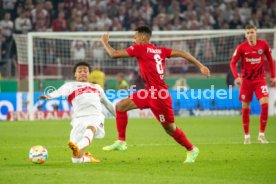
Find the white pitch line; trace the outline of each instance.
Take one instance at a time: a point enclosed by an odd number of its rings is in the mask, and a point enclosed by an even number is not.
[[[141,147],[156,146],[156,147],[161,146],[176,146],[179,144],[128,144],[129,147]],[[239,144],[243,145],[243,144],[242,140],[241,142],[237,142],[225,143],[221,142],[223,143],[196,143],[196,145],[239,145]],[[251,142],[251,144],[260,144],[262,143],[255,141],[257,142]],[[276,141],[270,141],[269,144],[276,144]]]
[[[151,147],[168,146],[180,146],[176,143],[174,144],[128,144],[128,147]],[[241,142],[234,142],[222,143],[224,142],[218,143],[201,143],[199,142],[195,144],[197,145],[243,145],[243,144],[242,140]],[[57,145],[53,146],[47,146],[47,148],[62,148],[67,149],[68,147],[66,146],[60,145]],[[7,148],[11,149],[26,148],[26,146],[7,146]],[[251,144],[261,144],[260,142],[254,141],[256,142],[251,142]],[[276,144],[276,141],[271,141],[267,144]],[[96,145],[92,145],[92,147],[100,147],[102,146]],[[0,150],[4,149],[6,147],[2,147]]]

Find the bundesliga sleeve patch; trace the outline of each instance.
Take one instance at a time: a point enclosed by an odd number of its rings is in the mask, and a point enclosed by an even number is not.
[[[236,56],[237,52],[237,50],[236,48],[233,54],[233,56]]]

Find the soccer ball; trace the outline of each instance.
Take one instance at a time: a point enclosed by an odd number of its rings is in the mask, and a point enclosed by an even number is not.
[[[48,158],[48,152],[46,148],[40,145],[35,145],[37,146],[34,146],[30,149],[29,154],[29,159],[34,163],[39,164],[43,164]]]

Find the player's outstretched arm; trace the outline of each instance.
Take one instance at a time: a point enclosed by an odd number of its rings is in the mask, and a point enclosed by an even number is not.
[[[125,49],[121,50],[116,50],[110,46],[109,41],[109,34],[107,33],[105,34],[101,37],[101,42],[103,46],[107,52],[110,57],[113,58],[117,58],[130,57],[128,53],[127,53]]]
[[[201,73],[207,77],[211,76],[210,75],[210,72],[208,68],[205,66],[199,61],[197,59],[187,52],[173,49],[171,53],[171,57],[181,57],[187,60],[197,66],[201,72]]]
[[[101,102],[110,113],[115,117],[116,117],[115,109],[112,103],[109,101],[102,88],[99,86],[100,92],[100,100]]]
[[[52,91],[52,92],[45,95],[42,95],[37,98],[37,100],[43,99],[48,100],[53,98],[57,98],[64,95],[68,95],[70,92],[70,91],[68,88],[67,90],[68,86],[67,84],[63,84],[61,87],[56,90]]]
[[[111,114],[115,117],[116,117],[115,113],[115,109],[112,103],[105,97],[103,98],[101,98],[101,102]]]

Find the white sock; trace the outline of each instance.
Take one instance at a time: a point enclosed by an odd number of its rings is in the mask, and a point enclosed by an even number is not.
[[[82,162],[91,162],[90,158],[86,156],[84,156],[80,159],[82,159]]]
[[[77,164],[75,163],[80,163],[91,162],[90,158],[86,156],[81,157],[83,158],[73,158],[72,156],[72,163]]]
[[[77,145],[80,150],[86,147],[91,144],[93,137],[94,134],[91,129],[86,129],[83,137],[77,144]]]
[[[72,163],[81,163],[82,162],[82,158],[73,158],[72,156]]]
[[[250,138],[250,134],[246,134],[245,136],[245,140],[247,138]]]
[[[259,136],[265,136],[265,134],[260,132],[259,131]]]

